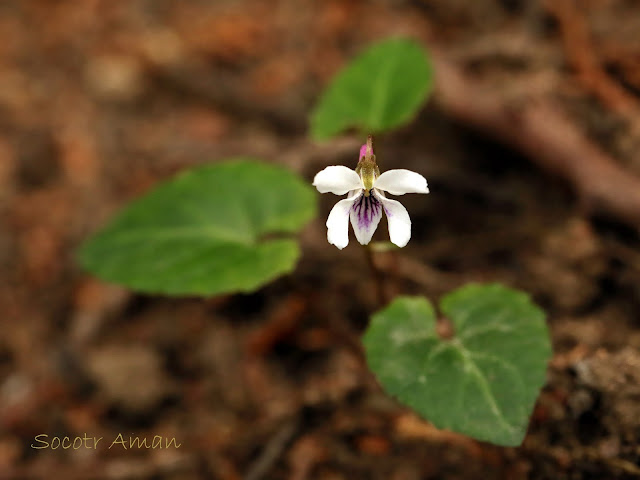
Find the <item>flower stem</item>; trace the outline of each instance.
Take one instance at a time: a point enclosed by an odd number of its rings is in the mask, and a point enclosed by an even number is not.
[[[377,268],[375,261],[375,252],[370,243],[364,246],[365,254],[367,262],[371,271],[371,276],[374,283],[375,293],[377,302],[381,307],[388,302],[384,282],[384,274],[381,270]]]

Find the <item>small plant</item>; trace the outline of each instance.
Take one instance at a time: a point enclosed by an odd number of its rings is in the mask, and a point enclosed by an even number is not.
[[[255,160],[242,158],[190,170],[161,185],[125,209],[107,227],[85,243],[78,255],[83,266],[102,278],[143,292],[173,295],[207,295],[252,291],[293,270],[300,252],[294,235],[316,215],[316,195],[309,185],[290,171]],[[469,284],[443,297],[440,310],[455,331],[451,338],[440,338],[436,332],[437,317],[430,302],[424,297],[399,297],[373,316],[363,339],[367,362],[385,389],[435,425],[500,445],[513,446],[521,444],[539,390],[544,383],[546,367],[551,351],[544,313],[525,294],[498,284],[485,285]],[[350,127],[380,134],[411,120],[431,92],[431,69],[426,52],[410,40],[392,39],[373,46],[340,72],[320,100],[311,117],[311,135],[317,139],[327,139]],[[385,210],[388,219],[390,239],[397,247],[404,247],[411,237],[411,221],[404,206],[384,194],[429,193],[426,179],[418,173],[402,169],[379,172],[371,137],[361,149],[355,171],[343,166],[329,166],[316,175],[313,184],[319,191],[349,196],[335,204],[327,220],[328,241],[340,249],[347,247],[349,219],[359,242],[373,255],[369,243]]]

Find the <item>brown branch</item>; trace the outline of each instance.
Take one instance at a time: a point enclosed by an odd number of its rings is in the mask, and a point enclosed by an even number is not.
[[[545,9],[555,16],[559,24],[568,62],[576,72],[579,80],[589,90],[607,107],[628,119],[637,120],[640,110],[640,104],[637,99],[611,78],[603,69],[599,60],[596,55],[586,20],[577,7],[574,0],[544,0],[543,4]]]
[[[261,453],[249,467],[247,473],[244,477],[245,480],[260,480],[266,476],[283,454],[289,444],[298,431],[300,422],[299,418],[295,417],[288,420],[279,428],[265,445]]]
[[[578,128],[560,112],[553,102],[541,95],[539,99],[524,101],[516,105],[498,91],[484,87],[465,75],[460,69],[434,52],[433,58],[436,74],[436,101],[445,112],[462,122],[481,130],[520,151],[545,169],[567,180],[573,185],[584,204],[590,211],[606,213],[636,227],[640,227],[640,178],[626,170],[613,159],[588,140]]]

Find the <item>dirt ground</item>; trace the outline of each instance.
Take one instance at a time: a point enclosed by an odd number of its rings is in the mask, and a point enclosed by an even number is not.
[[[0,377],[0,479],[218,479],[222,480],[615,479],[640,478],[640,155],[640,4],[630,0],[377,0],[277,1],[239,0],[5,0],[0,3]],[[354,243],[342,252],[327,243],[324,222],[335,197],[321,196],[321,216],[302,233],[303,256],[296,272],[252,294],[199,299],[173,299],[145,296],[103,283],[80,270],[73,257],[78,245],[131,199],[185,167],[247,154],[292,168],[308,179],[327,164],[355,165],[362,138],[352,134],[321,145],[308,140],[308,114],[320,92],[340,66],[369,43],[392,34],[416,38],[433,52],[437,83],[434,97],[411,124],[375,140],[380,169],[408,168],[425,174],[432,194],[402,199],[413,219],[413,238],[405,250],[379,254],[375,264],[384,274],[386,295],[421,294],[433,299],[468,281],[498,281],[528,291],[547,312],[555,353],[523,446],[503,449],[434,428],[383,394],[361,359],[358,341],[370,313],[381,306],[364,256]],[[129,438],[175,440],[180,448],[129,448]],[[82,437],[82,448],[54,449],[53,437]]]

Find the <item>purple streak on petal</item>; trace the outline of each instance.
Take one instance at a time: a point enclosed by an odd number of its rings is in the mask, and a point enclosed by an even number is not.
[[[373,219],[376,216],[380,213],[381,203],[373,196],[366,196],[362,195],[353,205],[352,208],[358,219],[358,226],[368,230]]]

